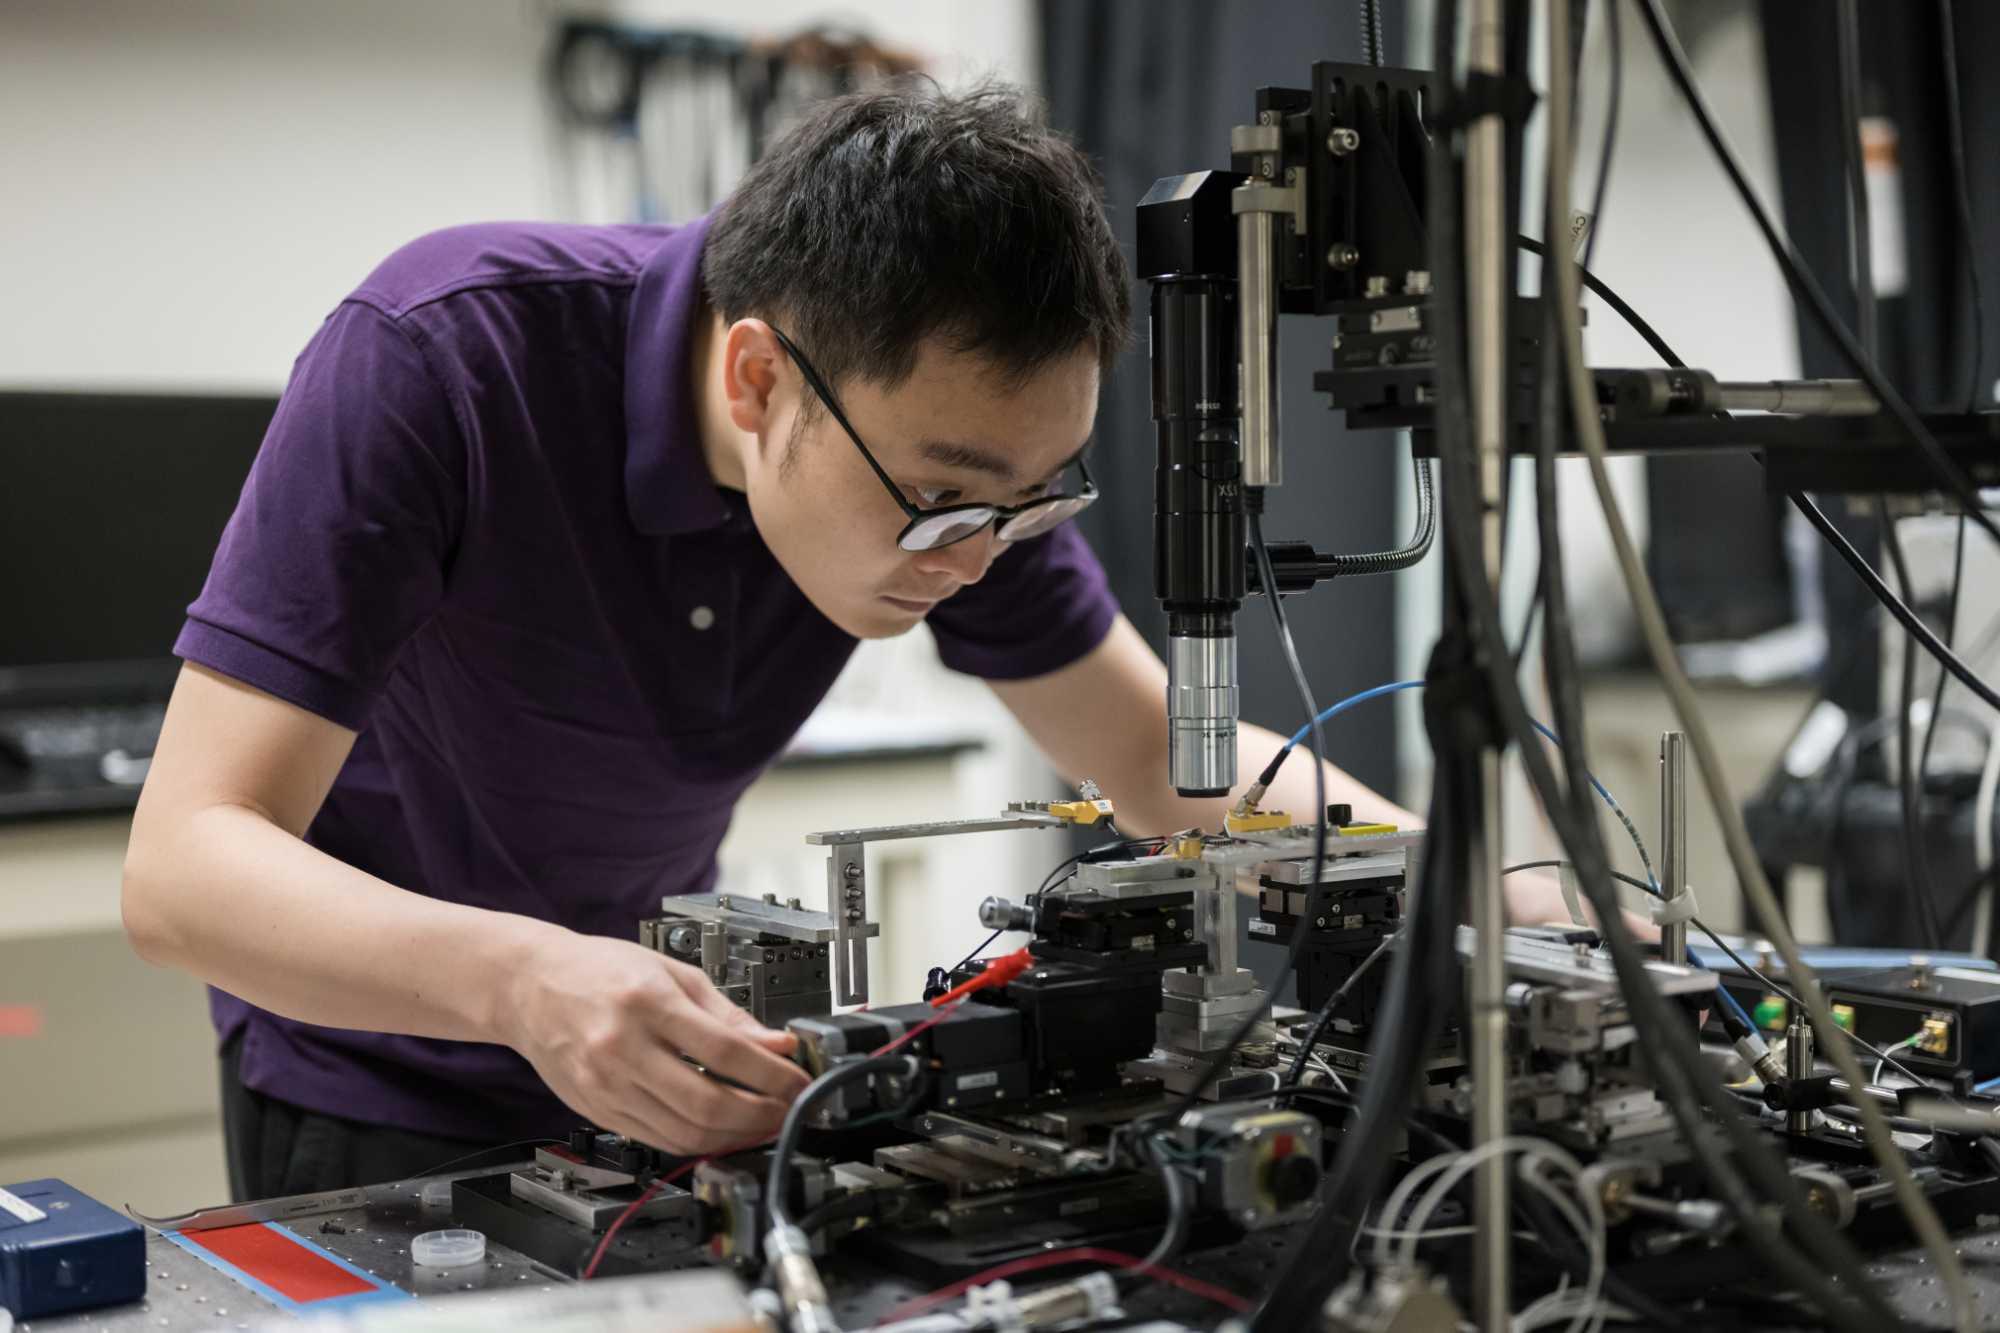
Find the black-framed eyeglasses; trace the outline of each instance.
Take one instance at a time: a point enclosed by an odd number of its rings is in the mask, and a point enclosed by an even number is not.
[[[1044,534],[1083,511],[1099,496],[1082,457],[1076,460],[1084,488],[1076,495],[1050,494],[1016,507],[982,503],[967,503],[924,509],[910,502],[869,450],[847,418],[832,391],[796,345],[783,332],[773,327],[772,331],[818,397],[851,440],[908,520],[896,539],[900,549],[914,552],[938,549],[968,539],[996,522],[998,539],[1014,543]]]

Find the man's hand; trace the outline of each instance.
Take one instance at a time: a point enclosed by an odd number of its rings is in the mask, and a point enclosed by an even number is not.
[[[694,1156],[776,1135],[788,1103],[808,1082],[805,1072],[787,1058],[794,1043],[789,1034],[764,1028],[717,991],[700,971],[633,943],[560,931],[535,953],[533,966],[505,988],[498,1023],[502,1040],[524,1055],[563,1102],[593,1123],[676,1155]],[[688,1058],[754,1092],[730,1088],[688,1066]]]
[[[1507,916],[1511,925],[1539,925],[1549,923],[1571,924],[1570,912],[1559,881],[1546,876],[1524,872],[1506,878]],[[1627,928],[1639,942],[1657,942],[1660,929],[1649,920],[1625,909],[1621,914]],[[1595,908],[1580,895],[1585,913],[1594,926],[1597,922]]]

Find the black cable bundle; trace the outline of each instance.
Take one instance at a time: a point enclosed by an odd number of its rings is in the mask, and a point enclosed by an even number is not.
[[[1835,13],[1839,134],[1848,199],[1849,280],[1855,305],[1855,332],[1862,351],[1873,360],[1878,354],[1878,309],[1872,270],[1871,231],[1861,133],[1860,39],[1857,0],[1838,0]],[[1943,946],[1933,882],[1925,849],[1921,818],[1921,778],[1916,764],[1911,716],[1915,698],[1916,641],[1905,635],[1900,648],[1899,704],[1896,715],[1897,739],[1896,777],[1902,822],[1902,843],[1909,876],[1908,887],[1916,900],[1923,947],[1935,950]],[[1877,496],[1872,504],[1882,545],[1890,557],[1903,598],[1914,598],[1908,562],[1887,498]]]
[[[1403,929],[1410,946],[1395,950],[1369,1054],[1369,1075],[1320,1194],[1320,1208],[1292,1248],[1250,1324],[1253,1333],[1277,1333],[1311,1326],[1327,1293],[1347,1275],[1354,1238],[1390,1167],[1389,1143],[1405,1123],[1437,1037],[1460,992],[1454,935],[1471,869],[1468,844],[1464,840],[1469,805],[1476,810],[1478,742],[1472,732],[1482,731],[1480,689],[1460,635],[1446,634],[1432,654],[1423,698],[1426,728],[1439,759],[1434,779],[1425,847],[1411,891]]]
[[[1424,850],[1411,890],[1403,928],[1407,947],[1396,950],[1369,1051],[1369,1073],[1358,1108],[1319,1193],[1319,1209],[1292,1247],[1250,1323],[1252,1333],[1285,1333],[1312,1325],[1329,1294],[1350,1272],[1352,1243],[1389,1170],[1388,1140],[1405,1121],[1443,1019],[1459,991],[1454,935],[1471,869],[1467,829],[1478,814],[1478,747],[1489,740],[1470,645],[1462,631],[1460,602],[1447,596],[1448,623],[1427,664],[1423,714],[1436,763]],[[1444,274],[1435,267],[1438,252],[1457,244],[1455,174],[1448,137],[1441,136],[1430,153],[1434,309],[1449,309],[1460,295],[1439,285],[1458,281],[1455,264]],[[1439,403],[1440,434],[1462,419],[1462,364],[1447,367],[1456,345],[1439,346],[1440,388],[1459,386],[1459,399]],[[1449,69],[1457,0],[1440,0],[1436,22],[1439,70]],[[1476,516],[1475,492],[1462,495],[1448,477],[1444,487],[1447,548],[1454,546],[1454,511],[1463,504]]]
[[[788,1109],[771,1154],[765,1186],[764,1208],[771,1228],[795,1225],[788,1206],[790,1170],[812,1106],[829,1092],[847,1083],[882,1075],[901,1074],[914,1082],[921,1077],[921,1065],[906,1054],[882,1054],[837,1066],[818,1076],[796,1097]]]
[[[1429,845],[1409,923],[1411,948],[1398,951],[1360,1110],[1321,1195],[1321,1210],[1252,1320],[1257,1333],[1305,1326],[1350,1268],[1346,1248],[1388,1170],[1378,1138],[1401,1121],[1414,1089],[1408,1072],[1419,1066],[1433,1030],[1423,1014],[1430,996],[1411,993],[1418,958],[1453,957],[1448,929],[1438,944],[1437,923],[1456,921],[1456,893],[1469,876],[1467,799],[1477,804],[1476,748],[1487,736],[1460,733],[1491,709],[1518,750],[1541,802],[1581,871],[1635,1022],[1651,1039],[1660,1090],[1710,1180],[1738,1218],[1742,1233],[1775,1272],[1839,1326],[1856,1329],[1892,1326],[1895,1319],[1872,1291],[1845,1291],[1827,1280],[1827,1273],[1856,1273],[1860,1265],[1850,1246],[1805,1207],[1783,1167],[1682,1039],[1685,1017],[1658,995],[1621,917],[1602,839],[1589,808],[1580,801],[1587,767],[1570,641],[1551,652],[1570,785],[1565,789],[1535,738],[1483,567],[1477,465],[1468,437],[1458,163],[1449,135],[1440,135],[1429,156],[1433,327],[1437,338],[1437,446],[1443,469],[1445,542],[1455,596],[1446,600],[1465,620],[1448,628],[1431,669],[1457,684],[1460,701],[1443,702],[1445,679],[1427,689],[1426,712],[1438,765]],[[1451,69],[1457,5],[1445,0],[1436,19],[1434,69]],[[1763,1199],[1780,1201],[1791,1232],[1813,1255],[1807,1260],[1764,1210]],[[1467,691],[1453,667],[1484,665],[1487,690]],[[1455,89],[1440,87],[1441,124],[1451,123]],[[1468,698],[1478,698],[1484,707],[1460,709]],[[1546,522],[1553,512],[1549,503],[1537,505]],[[1449,981],[1431,994],[1456,993]]]
[[[1675,1030],[1684,1020],[1655,990],[1645,974],[1644,961],[1620,917],[1608,859],[1584,785],[1588,764],[1572,639],[1556,631],[1567,608],[1550,605],[1549,677],[1569,782],[1567,792],[1558,787],[1546,755],[1527,732],[1525,710],[1516,681],[1494,679],[1501,711],[1521,750],[1524,765],[1548,815],[1579,866],[1579,879],[1600,916],[1603,934],[1636,1026],[1666,1039],[1646,1042],[1660,1091],[1715,1188],[1737,1215],[1744,1236],[1785,1281],[1815,1303],[1830,1321],[1847,1328],[1882,1327],[1894,1319],[1872,1290],[1844,1291],[1827,1281],[1826,1274],[1858,1272],[1859,1260],[1849,1244],[1806,1208],[1784,1167]],[[1538,448],[1538,470],[1552,472],[1555,432],[1566,429],[1567,412],[1555,422],[1544,421]],[[1749,1187],[1753,1180],[1760,1194],[1783,1205],[1790,1236],[1774,1225]],[[1481,605],[1481,630],[1504,653],[1496,608]],[[1552,483],[1538,512],[1551,550],[1555,545]],[[1552,311],[1563,294],[1544,255],[1544,299]],[[1565,345],[1561,361],[1567,374],[1588,374],[1567,362],[1574,350]],[[1727,1155],[1707,1130],[1717,1124],[1729,1142]],[[1544,357],[1544,375],[1558,363]],[[1804,1245],[1811,1259],[1794,1248],[1793,1240]],[[1549,212],[1557,212],[1553,190]],[[1704,1103],[1713,1120],[1701,1115]]]

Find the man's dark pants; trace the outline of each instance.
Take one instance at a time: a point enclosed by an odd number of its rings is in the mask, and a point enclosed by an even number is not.
[[[304,1109],[246,1088],[240,1079],[240,1036],[229,1039],[221,1053],[221,1090],[231,1195],[237,1202],[402,1180],[433,1172],[448,1164],[460,1169],[477,1163],[460,1160],[496,1146],[357,1122]]]

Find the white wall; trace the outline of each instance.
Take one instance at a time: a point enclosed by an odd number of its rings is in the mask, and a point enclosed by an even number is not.
[[[923,57],[930,71],[948,84],[970,83],[990,74],[1029,87],[1040,85],[1038,31],[1031,6],[1021,0],[867,0],[866,4],[828,3],[824,0],[762,0],[752,12],[756,32],[780,35],[818,24],[867,31],[884,43]],[[746,10],[714,0],[606,0],[597,10],[637,23],[740,30]]]
[[[9,0],[0,10],[0,166],[10,199],[0,218],[0,385],[275,389],[322,315],[390,250],[421,232],[462,221],[553,216],[552,144],[538,83],[548,32],[565,7],[539,0]],[[638,22],[692,25],[749,35],[783,35],[820,18],[843,19],[928,57],[949,80],[987,71],[1033,81],[1034,30],[1027,0],[897,0],[864,9],[779,0],[748,9],[714,0],[628,0],[605,11]]]
[[[165,5],[146,0],[25,0],[0,9],[0,158],[12,199],[0,222],[0,288],[11,316],[0,324],[0,380],[14,384],[276,389],[320,318],[390,250],[424,230],[477,218],[546,216],[549,195],[543,123],[534,83],[544,26],[533,5],[475,0],[318,4],[295,0],[203,0]]]

